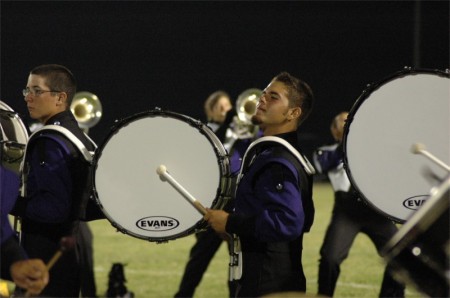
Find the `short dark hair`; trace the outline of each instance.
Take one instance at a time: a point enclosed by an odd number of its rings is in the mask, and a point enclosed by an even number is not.
[[[76,80],[74,76],[70,70],[64,66],[56,64],[44,64],[36,67],[30,71],[30,74],[37,75],[45,77],[47,84],[51,90],[59,91],[67,93],[67,103],[69,107],[75,94],[77,89],[77,84]]]
[[[283,83],[288,89],[288,93],[289,105],[292,109],[292,107],[300,107],[302,111],[299,119],[298,124],[299,125],[305,121],[308,117],[311,114],[314,102],[314,96],[312,90],[308,84],[300,79],[293,76],[287,72],[282,72],[274,77],[272,81],[277,81]]]

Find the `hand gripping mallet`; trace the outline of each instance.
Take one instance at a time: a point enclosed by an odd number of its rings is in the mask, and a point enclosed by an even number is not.
[[[199,214],[205,215],[207,212],[206,208],[197,200],[172,177],[167,171],[167,169],[165,165],[161,165],[157,168],[156,173],[160,176],[161,180],[169,182],[189,203],[198,211],[201,213]]]
[[[236,236],[235,238],[232,234],[225,233],[229,247],[230,255],[230,262],[229,264],[230,268],[229,272],[230,276],[230,281],[236,280],[241,278],[242,272],[242,255],[240,246],[240,242]],[[182,196],[187,199],[190,204],[195,208],[203,215],[205,215],[207,211],[205,207],[198,201],[185,189],[167,172],[166,166],[160,165],[157,169],[157,173],[162,181],[168,181]]]
[[[62,237],[59,244],[59,248],[46,265],[46,266],[47,271],[51,271],[50,270],[60,258],[63,254],[64,253],[74,248],[75,244],[75,238],[72,236]],[[30,297],[30,293],[28,291],[25,293],[25,297]]]

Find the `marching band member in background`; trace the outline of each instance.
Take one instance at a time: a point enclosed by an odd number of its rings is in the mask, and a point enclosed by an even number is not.
[[[207,269],[211,260],[219,249],[223,241],[211,228],[210,228],[195,234],[196,241],[190,252],[189,259],[184,272],[178,291],[174,297],[193,297],[196,288],[200,282],[204,273]],[[204,104],[204,109],[207,120],[207,125],[213,130],[220,141],[224,143],[227,131],[230,127],[234,116],[233,109],[229,95],[225,91],[218,90],[210,95],[206,100]],[[229,282],[229,286],[230,296],[234,291],[233,284]],[[233,208],[229,204],[228,208]]]
[[[333,120],[331,124],[331,133],[336,142],[335,144],[318,148],[314,153],[313,158],[315,165],[319,172],[327,174],[335,193],[335,201],[330,222],[320,252],[320,257],[318,283],[318,294],[333,297],[336,285],[340,272],[340,265],[347,257],[352,244],[358,233],[362,232],[368,235],[379,252],[388,241],[397,231],[396,225],[389,219],[376,212],[363,201],[351,185],[344,169],[342,143],[345,122],[349,112],[340,112]],[[395,281],[389,273],[389,268],[386,268],[380,292],[380,297],[404,297],[404,286]]]

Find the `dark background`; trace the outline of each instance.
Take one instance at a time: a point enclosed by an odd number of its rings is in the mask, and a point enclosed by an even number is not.
[[[24,122],[28,122],[26,107],[20,91],[25,87],[29,69],[44,63],[63,64],[73,71],[78,80],[79,90],[95,93],[101,100],[103,107],[103,118],[89,133],[98,144],[108,135],[115,120],[159,107],[203,120],[203,102],[210,93],[218,89],[227,90],[234,100],[246,89],[255,87],[263,90],[272,77],[282,71],[287,71],[309,83],[315,92],[316,102],[313,114],[300,130],[307,152],[316,146],[330,142],[329,123],[333,116],[343,110],[349,110],[368,84],[392,75],[406,67],[444,70],[449,67],[449,1],[310,1],[216,2],[82,1],[39,1],[23,2],[1,1],[1,99],[22,115]],[[399,115],[399,121],[406,121],[405,115]]]

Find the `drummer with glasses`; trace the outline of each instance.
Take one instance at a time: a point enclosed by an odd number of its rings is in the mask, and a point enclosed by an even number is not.
[[[62,134],[48,130],[42,130],[34,133],[27,143],[22,180],[23,188],[12,213],[22,219],[21,244],[30,258],[37,258],[48,261],[55,253],[61,249],[60,243],[63,238],[68,237],[74,238],[77,245],[72,249],[68,249],[50,270],[50,282],[40,295],[47,297],[80,297],[80,279],[82,267],[79,258],[83,245],[79,235],[81,202],[87,181],[88,164],[70,140]],[[94,146],[80,128],[69,108],[77,87],[76,81],[71,71],[62,65],[52,64],[37,66],[29,74],[26,87],[22,92],[31,118],[40,122],[44,128],[48,125],[55,125],[60,126],[68,130],[90,151],[95,150]],[[17,289],[17,295],[22,295],[21,290]]]
[[[62,91],[50,90],[42,90],[38,88],[28,88],[28,87],[22,90],[22,92],[23,96],[25,97],[29,95],[30,94],[35,97],[41,96],[43,94],[47,92],[59,93]]]

